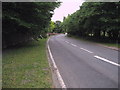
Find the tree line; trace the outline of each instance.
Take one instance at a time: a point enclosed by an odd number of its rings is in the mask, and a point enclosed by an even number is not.
[[[55,21],[51,21],[49,25],[48,32],[51,33],[62,33],[63,31],[61,25],[61,21],[57,20],[58,21],[53,22]]]
[[[45,37],[45,36],[47,32],[51,18],[53,14],[54,9],[60,5],[60,3],[58,2],[3,2],[2,5],[2,34],[3,48],[8,46],[15,45],[21,43],[22,43],[31,39],[33,39],[37,40],[40,34],[41,35]]]
[[[97,40],[101,40],[106,41],[104,40],[116,42],[117,41],[120,39],[120,24],[119,26],[120,20],[120,2],[84,2],[80,8],[79,10],[78,10],[74,13],[70,15],[67,16],[69,17],[64,18],[63,22],[61,24],[62,29],[64,32],[68,32],[69,35],[75,35],[80,37],[96,39]]]

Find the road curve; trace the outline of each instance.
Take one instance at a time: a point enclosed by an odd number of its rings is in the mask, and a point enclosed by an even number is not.
[[[53,36],[50,38],[48,43],[53,57],[60,73],[65,84],[67,88],[118,88],[118,69],[120,66],[118,63],[118,51],[117,51],[107,48],[100,46],[94,43],[83,41],[78,40],[67,37],[63,34],[59,34],[61,35],[57,35]]]

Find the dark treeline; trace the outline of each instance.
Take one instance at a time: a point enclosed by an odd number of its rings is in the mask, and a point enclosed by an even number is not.
[[[63,29],[65,33],[67,31],[69,35],[74,35],[85,38],[91,38],[97,40],[110,41],[115,42],[119,40],[120,38],[120,24],[119,26],[120,20],[120,2],[84,2],[80,8],[79,10],[78,10],[74,13],[70,15],[69,14],[67,18],[64,18],[64,20],[62,24],[60,25],[64,28]]]
[[[3,10],[2,17],[2,34],[3,48],[7,47],[8,46],[15,45],[19,43],[23,43],[23,42],[27,41],[32,38],[37,40],[37,39],[39,35],[45,36],[47,32],[47,27],[49,27],[49,25],[51,18],[53,14],[53,10],[61,4],[57,2],[3,2],[2,5],[2,12]]]

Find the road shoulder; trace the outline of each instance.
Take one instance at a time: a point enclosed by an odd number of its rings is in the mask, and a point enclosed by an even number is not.
[[[118,51],[120,51],[120,48],[112,47],[105,45],[97,43],[98,45],[111,49]]]
[[[66,88],[66,85],[65,85],[63,80],[56,65],[52,56],[52,54],[50,50],[49,43],[50,36],[49,39],[47,41],[47,54],[49,65],[51,69],[52,74],[53,86],[55,88]]]

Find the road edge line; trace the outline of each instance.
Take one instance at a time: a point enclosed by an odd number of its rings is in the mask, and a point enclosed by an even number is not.
[[[51,60],[54,68],[56,69],[54,70],[57,76],[59,82],[61,86],[61,88],[67,88],[62,78],[62,76],[61,76],[59,71],[55,62],[52,54],[48,43],[49,43],[49,41],[50,37],[47,41],[47,47],[49,54]]]

